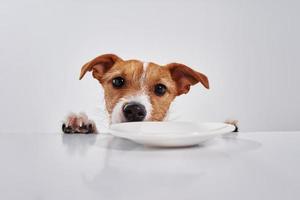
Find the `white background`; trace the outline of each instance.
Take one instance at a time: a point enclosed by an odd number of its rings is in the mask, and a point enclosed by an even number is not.
[[[296,1],[245,1],[241,0],[165,1],[85,1],[81,0],[43,1],[27,0],[29,1],[0,0],[0,112],[0,132],[52,132],[60,129],[60,120],[70,111],[86,111],[98,122],[103,121],[103,111],[102,90],[98,83],[88,75],[82,81],[78,80],[81,65],[96,56],[105,53],[114,53],[125,59],[133,58],[165,64],[171,62],[182,62],[206,74],[210,78],[211,90],[206,90],[199,85],[193,87],[190,93],[177,99],[171,111],[171,118],[179,120],[222,121],[228,118],[239,119],[242,131],[269,130],[300,130],[299,60],[300,44],[299,12],[300,4]]]

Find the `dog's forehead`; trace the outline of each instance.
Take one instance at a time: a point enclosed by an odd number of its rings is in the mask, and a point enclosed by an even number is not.
[[[151,62],[145,62],[137,60],[126,60],[128,61],[123,61],[115,64],[111,70],[109,71],[122,73],[125,74],[135,74],[134,78],[145,78],[150,79],[167,78],[171,78],[169,70],[167,68],[155,63]]]
[[[128,60],[126,61],[118,62],[112,67],[111,71],[116,71],[116,70],[118,71],[127,72],[142,71],[143,67],[143,62],[142,62],[138,60]]]
[[[149,62],[151,63],[144,63],[143,67],[143,71],[146,75],[146,78],[171,78],[171,76],[169,70],[165,67],[159,65],[155,63]]]

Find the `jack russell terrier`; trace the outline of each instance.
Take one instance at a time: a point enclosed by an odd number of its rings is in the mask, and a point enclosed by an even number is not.
[[[181,95],[189,92],[191,86],[200,83],[209,90],[209,82],[207,77],[202,73],[198,72],[183,64],[177,63],[172,63],[162,66],[152,62],[148,63],[137,60],[124,60],[113,54],[105,54],[95,58],[87,63],[81,69],[80,78],[81,80],[88,71],[92,72],[93,77],[98,80],[104,89],[104,94],[106,106],[109,116],[110,123],[116,123],[142,121],[161,121],[165,118],[170,105],[174,98]],[[62,126],[63,133],[96,133],[97,130],[94,122],[89,119],[84,113],[79,114],[70,114]],[[229,123],[236,125],[237,121],[230,121]]]

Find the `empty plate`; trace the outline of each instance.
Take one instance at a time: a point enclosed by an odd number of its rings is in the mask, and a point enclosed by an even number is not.
[[[115,136],[128,139],[138,143],[151,146],[170,147],[179,147],[196,145],[206,141],[215,137],[222,134],[229,133],[235,130],[235,126],[229,124],[221,123],[203,123],[181,122],[132,122],[128,123],[124,123],[114,124],[110,126],[110,133]]]

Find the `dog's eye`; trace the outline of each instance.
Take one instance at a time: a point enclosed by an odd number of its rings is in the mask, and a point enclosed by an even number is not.
[[[156,84],[158,85],[155,85],[154,91],[157,96],[163,96],[166,92],[167,89],[165,85],[161,84]]]
[[[121,77],[117,77],[113,79],[112,82],[113,87],[118,88],[120,88],[125,84],[125,80]]]

